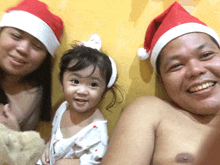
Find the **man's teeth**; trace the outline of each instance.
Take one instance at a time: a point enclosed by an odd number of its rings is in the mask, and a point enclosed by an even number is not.
[[[196,92],[207,88],[214,85],[214,82],[209,82],[201,85],[195,86],[197,87],[193,87],[188,91],[192,92]]]

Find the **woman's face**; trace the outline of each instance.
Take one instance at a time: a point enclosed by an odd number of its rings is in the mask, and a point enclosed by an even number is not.
[[[190,112],[203,115],[208,114],[214,114],[220,110],[220,50],[207,34],[201,33],[190,33],[177,38],[173,40],[166,45],[161,52],[160,61],[160,69],[162,81],[166,91],[172,100],[178,105],[184,109]]]
[[[0,34],[0,66],[3,71],[7,74],[12,75],[23,77],[31,73],[37,69],[43,62],[46,57],[47,53],[46,47],[37,39],[28,33],[22,31],[15,28],[7,27],[1,29]]]

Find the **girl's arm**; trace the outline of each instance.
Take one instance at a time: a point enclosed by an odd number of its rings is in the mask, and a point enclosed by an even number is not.
[[[80,160],[78,159],[59,159],[61,160],[56,161],[54,165],[79,165],[80,164]]]
[[[3,105],[2,103],[1,105],[1,110],[0,119],[0,123],[4,124],[4,125],[13,130],[19,131],[20,129],[16,116],[12,113],[10,108],[9,105],[10,104]]]
[[[49,140],[46,144],[46,145],[41,157],[41,161],[43,164],[44,165],[50,165],[49,153],[51,140]]]
[[[125,109],[120,118],[115,128],[112,136],[106,153],[102,160],[101,165],[149,165],[151,161],[153,153],[155,140],[155,135],[156,129],[159,123],[159,116],[158,111],[154,108],[158,99],[156,99],[153,97],[143,97],[138,99],[132,103]]]
[[[7,94],[7,96],[9,100],[10,108],[12,113],[16,118],[20,127],[21,130],[24,131],[28,130],[32,130],[36,129],[37,124],[39,120],[40,111],[40,107],[42,95],[42,88],[40,87],[26,87],[31,89],[24,89],[24,87],[20,87],[16,92],[18,93],[14,94],[9,91]]]

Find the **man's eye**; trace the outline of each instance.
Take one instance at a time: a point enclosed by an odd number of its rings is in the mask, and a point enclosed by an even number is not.
[[[202,58],[209,58],[210,57],[211,58],[213,54],[214,53],[209,52],[211,53],[206,53],[202,55]]]
[[[181,69],[182,65],[180,64],[176,64],[172,65],[169,69],[171,71],[176,71],[180,69]]]

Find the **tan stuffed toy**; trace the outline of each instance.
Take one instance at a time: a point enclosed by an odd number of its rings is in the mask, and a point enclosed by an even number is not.
[[[12,130],[0,123],[0,165],[35,165],[42,151],[45,146],[45,142],[44,141],[40,136],[38,132],[34,131],[30,131],[20,132]]]

